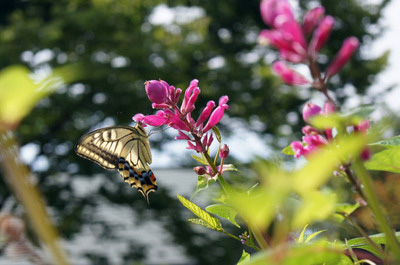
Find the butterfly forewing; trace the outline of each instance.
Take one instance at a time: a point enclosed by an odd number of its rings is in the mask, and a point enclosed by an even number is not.
[[[109,169],[117,169],[125,181],[133,187],[137,188],[143,195],[147,202],[149,193],[157,189],[156,179],[148,164],[151,164],[152,158],[147,134],[141,125],[137,124],[135,128],[123,126],[116,126],[100,129],[87,134],[81,137],[76,146],[76,150],[77,154],[98,164],[104,168]]]

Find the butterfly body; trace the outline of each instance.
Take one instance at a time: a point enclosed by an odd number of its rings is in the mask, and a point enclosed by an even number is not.
[[[78,142],[75,149],[78,155],[94,162],[106,169],[117,169],[123,178],[125,182],[129,183],[131,187],[137,188],[145,198],[148,203],[148,193],[157,190],[156,178],[148,165],[152,163],[152,158],[148,136],[142,125],[139,122],[135,127],[121,126],[115,126],[99,129],[82,136]]]

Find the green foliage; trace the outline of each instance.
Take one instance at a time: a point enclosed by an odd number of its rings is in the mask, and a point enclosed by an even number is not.
[[[338,246],[328,244],[322,241],[321,241],[310,244],[300,244],[285,246],[287,249],[273,249],[253,255],[249,262],[244,263],[244,265],[273,265],[277,264],[284,265],[313,264],[345,265],[349,265],[353,264],[350,259],[342,254],[342,249]],[[285,255],[280,255],[283,251],[285,252]]]
[[[206,210],[211,213],[223,218],[227,220],[233,224],[237,227],[240,228],[240,225],[236,222],[235,217],[236,219],[237,212],[234,208],[228,205],[220,204],[214,204],[206,207]]]
[[[365,164],[366,168],[369,170],[388,171],[386,172],[400,173],[400,147],[398,146],[393,146],[385,144],[383,145],[387,146],[387,149],[386,149],[374,154]],[[389,142],[393,144],[396,142],[396,139],[392,141]]]
[[[200,222],[199,220],[195,221],[192,218],[192,222],[194,222],[210,228],[216,230],[221,230],[222,226],[219,220],[218,219],[213,217],[196,205],[183,197],[179,195],[177,195],[177,196],[181,203],[193,213],[200,218]]]
[[[248,253],[244,250],[243,249],[242,255],[240,259],[237,264],[238,265],[242,265],[249,261],[250,259],[250,254]]]

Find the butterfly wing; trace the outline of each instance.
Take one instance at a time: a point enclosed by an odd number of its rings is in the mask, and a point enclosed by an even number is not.
[[[152,163],[152,158],[147,133],[141,125],[137,124],[135,128],[124,126],[117,126],[109,127],[93,131],[81,137],[76,146],[76,150],[77,154],[98,164],[104,168],[109,169],[118,169],[125,182],[138,189],[148,202],[148,194],[153,191],[157,190],[156,178],[148,165]]]

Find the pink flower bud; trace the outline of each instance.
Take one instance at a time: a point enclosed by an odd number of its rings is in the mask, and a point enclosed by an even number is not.
[[[319,135],[308,135],[310,136],[305,136],[303,137],[303,141],[310,147],[317,147],[323,145],[328,144],[328,142],[323,136]]]
[[[326,73],[326,77],[329,78],[333,76],[348,62],[350,58],[357,49],[359,46],[359,42],[357,38],[353,37],[349,37],[344,41],[342,46],[338,53],[334,59],[328,67]]]
[[[303,134],[308,135],[313,135],[320,134],[320,131],[317,129],[309,125],[307,125],[303,127],[302,130]]]
[[[362,152],[360,156],[360,157],[362,161],[366,161],[370,159],[371,157],[371,150],[369,148],[365,148]]]
[[[318,53],[321,49],[328,39],[333,28],[334,23],[334,19],[330,16],[325,16],[327,17],[323,18],[317,29],[316,29],[310,42],[309,48],[309,52],[311,53],[313,57],[316,57]]]
[[[303,20],[303,26],[302,24],[303,31],[305,35],[310,35],[318,24],[323,16],[324,16],[325,10],[323,6],[319,6],[315,8],[306,13]]]
[[[219,106],[212,112],[208,121],[206,125],[203,130],[204,133],[211,129],[214,126],[222,119],[225,110],[229,109],[229,106],[225,103],[229,100],[228,96],[224,96],[220,98],[219,102]]]
[[[324,105],[323,110],[323,114],[332,114],[332,113],[336,112],[336,108],[335,104],[331,101],[327,101]]]
[[[203,123],[210,115],[212,111],[215,106],[215,102],[213,101],[209,101],[204,109],[200,115],[195,125],[197,127]]]
[[[298,141],[295,141],[290,144],[292,149],[295,153],[294,156],[295,158],[299,158],[301,156],[305,154],[304,146],[303,146],[302,142]]]
[[[188,141],[188,147],[187,145],[186,149],[191,149],[196,151],[197,152],[202,152],[202,148],[201,146],[196,144],[195,146],[191,141]]]
[[[221,157],[219,158],[225,159],[229,154],[229,148],[226,144],[222,146],[220,150],[219,156]]]
[[[179,136],[175,137],[175,139],[180,140],[191,140],[189,136],[183,132],[181,131],[177,132],[179,133]]]
[[[317,105],[310,102],[306,103],[303,109],[303,111],[302,113],[304,121],[309,122],[311,117],[321,114],[321,108]]]
[[[186,89],[183,101],[181,106],[181,110],[184,114],[185,113],[192,111],[194,109],[194,102],[197,98],[198,94],[200,93],[200,89],[197,87],[198,83],[198,81],[199,80],[196,79],[192,80],[188,88]],[[191,109],[193,109],[192,110],[188,110]]]
[[[370,124],[369,120],[362,120],[362,122],[361,120],[357,126],[354,126],[355,131],[366,132],[371,127]]]
[[[277,61],[273,63],[272,68],[274,72],[278,74],[283,81],[287,84],[292,85],[303,85],[311,83],[303,76],[297,72],[290,68],[282,61]]]
[[[270,27],[275,27],[275,22],[276,18],[280,16],[289,17],[290,19],[294,19],[294,16],[291,8],[287,0],[263,0],[260,4],[260,10],[262,18],[265,24],[272,26]]]
[[[150,101],[157,104],[166,103],[168,95],[168,85],[165,81],[159,80],[161,81],[155,80],[145,81],[145,89]]]
[[[198,166],[193,169],[196,174],[200,176],[205,175],[207,173],[205,168],[201,166]]]

